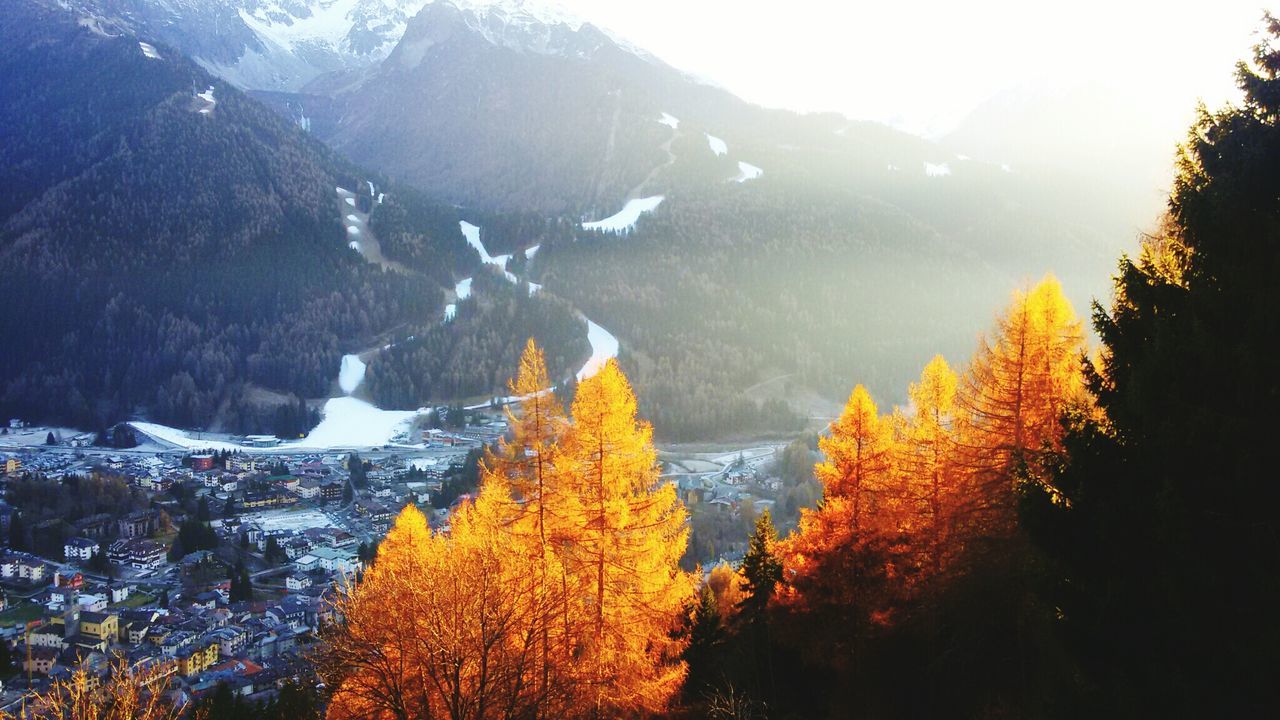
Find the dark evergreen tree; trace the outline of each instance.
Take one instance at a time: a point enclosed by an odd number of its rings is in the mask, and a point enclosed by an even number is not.
[[[287,560],[287,555],[283,548],[280,546],[276,537],[272,536],[267,541],[264,551],[264,558],[268,563],[277,564]]]
[[[685,694],[691,697],[700,697],[717,679],[718,654],[726,637],[714,594],[709,586],[704,584],[696,606],[693,611],[689,633],[689,642],[684,653],[684,658],[688,664],[689,671],[684,686]]]
[[[743,585],[744,597],[740,603],[741,616],[746,623],[754,623],[762,619],[778,583],[782,576],[782,562],[772,551],[772,546],[777,540],[777,533],[773,525],[770,511],[766,510],[758,518],[748,542],[748,549],[743,560],[741,570],[744,580]]]
[[[1104,417],[1070,416],[1065,455],[1050,462],[1028,484],[1024,520],[1050,561],[1046,592],[1061,614],[1061,629],[1082,671],[1077,689],[1085,704],[1064,714],[1165,717],[1259,717],[1273,714],[1280,703],[1274,668],[1280,667],[1280,625],[1274,602],[1280,595],[1280,554],[1274,550],[1280,526],[1275,509],[1280,498],[1272,450],[1280,395],[1274,342],[1280,332],[1280,112],[1280,23],[1268,16],[1266,41],[1257,48],[1253,64],[1237,68],[1244,103],[1213,114],[1203,110],[1184,147],[1166,222],[1146,243],[1139,259],[1122,259],[1110,311],[1095,305],[1094,324],[1106,350],[1086,374]]]
[[[254,598],[254,590],[251,577],[247,569],[242,562],[238,562],[231,576],[230,601],[234,603],[239,602],[252,601]]]

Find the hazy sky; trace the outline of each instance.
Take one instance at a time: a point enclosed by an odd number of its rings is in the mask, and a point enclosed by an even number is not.
[[[750,101],[800,110],[836,110],[854,117],[882,120],[923,134],[945,131],[978,103],[1004,89],[1029,83],[1069,84],[1098,81],[1142,91],[1165,105],[1162,112],[1181,107],[1188,118],[1198,97],[1216,105],[1231,95],[1233,62],[1246,56],[1255,39],[1264,4],[1258,0],[1105,0],[1077,0],[1068,3],[1031,0],[939,0],[866,3],[829,0],[559,0],[563,7],[613,30],[682,69],[714,81]]]

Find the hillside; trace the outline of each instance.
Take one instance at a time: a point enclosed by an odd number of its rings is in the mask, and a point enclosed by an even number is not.
[[[382,272],[349,250],[335,187],[360,188],[362,175],[320,143],[166,46],[142,42],[117,26],[76,19],[48,3],[19,0],[0,19],[0,128],[0,184],[9,190],[0,201],[0,263],[4,265],[6,298],[0,326],[7,348],[0,359],[3,413],[92,427],[140,412],[158,421],[197,427],[220,419],[234,430],[266,429],[256,410],[240,403],[250,386],[305,398],[326,397],[343,352],[389,329],[442,311],[443,283],[455,274],[448,264],[432,278],[425,274]],[[432,237],[436,244],[453,250],[442,260],[462,271],[476,260],[458,233]]]
[[[251,36],[230,60],[214,62],[205,46],[166,30],[183,48],[343,155],[435,201],[460,205],[485,228],[489,252],[498,254],[542,244],[546,250],[521,271],[618,336],[624,365],[636,383],[643,410],[671,440],[795,430],[807,417],[820,424],[843,392],[840,379],[856,373],[891,400],[934,350],[962,353],[1012,288],[1055,271],[1079,308],[1104,293],[1114,254],[1131,245],[1150,208],[1135,209],[1114,188],[1125,184],[1125,171],[1098,162],[1093,174],[1063,173],[1000,156],[1004,148],[971,133],[936,142],[833,114],[802,114],[753,106],[548,3],[507,0],[441,0],[425,3],[372,0],[326,5],[303,1],[266,27],[245,19],[258,12],[256,0],[238,0]],[[452,218],[423,219],[410,202],[390,202],[370,219],[387,255],[420,272],[430,272],[443,252],[403,223],[447,231]],[[417,353],[414,365],[381,374],[383,396],[406,408],[423,400],[423,387],[471,387],[483,378],[438,383],[441,358]],[[332,67],[316,47],[356,48],[353,39],[375,5],[386,18],[379,53]],[[156,26],[158,0],[130,0],[135,24]],[[253,48],[290,34],[287,57],[255,56]],[[309,79],[277,83],[299,59],[309,62]],[[275,75],[244,72],[258,61],[275,63]],[[333,21],[331,38],[313,24],[321,15]],[[192,23],[184,5],[177,8],[174,26]],[[628,229],[625,240],[593,229]],[[104,14],[121,6],[93,0]]]

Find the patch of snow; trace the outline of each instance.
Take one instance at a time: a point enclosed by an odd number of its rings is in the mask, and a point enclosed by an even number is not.
[[[506,254],[499,256],[491,256],[480,239],[480,228],[466,221],[460,221],[460,227],[468,243],[477,250],[483,263],[497,267],[504,275],[509,282],[518,283],[517,277],[512,273],[506,270],[507,261],[511,258],[511,254]]]
[[[138,42],[141,51],[146,58],[156,60],[162,59],[160,55],[154,46],[145,42]]]
[[[530,296],[542,290],[542,285],[536,283],[528,282],[529,294]]]
[[[617,357],[619,350],[619,343],[616,337],[594,322],[584,317],[588,325],[588,339],[593,353],[576,375],[577,379],[581,381],[594,375],[602,369],[609,359]]]
[[[351,223],[359,223],[360,219],[357,215],[353,214],[349,214],[346,216],[346,220]]]
[[[455,296],[458,301],[464,300],[470,296],[471,290],[472,278],[465,278],[457,283],[455,287]]]
[[[661,195],[629,200],[619,212],[607,218],[598,221],[583,223],[582,228],[589,231],[600,231],[614,233],[623,233],[632,230],[642,214],[653,211],[665,198]]]
[[[343,197],[352,197],[354,193],[340,186],[336,186],[336,193]]]
[[[363,380],[368,366],[356,355],[345,355],[342,359],[338,378],[339,386],[344,394],[349,395],[354,392]]]
[[[444,321],[451,321],[456,315],[456,311],[457,307],[456,304],[449,304],[445,306],[444,317]]]
[[[924,164],[925,173],[927,177],[939,177],[948,176],[952,173],[951,169],[947,163],[937,164],[926,162]]]
[[[360,228],[353,226],[347,226],[346,230],[348,234],[354,236],[358,236],[361,232]]]
[[[359,252],[361,252],[361,247],[359,242],[354,240],[349,242],[348,247],[352,250]]]
[[[381,205],[383,202],[385,195],[385,194],[380,192],[377,197],[377,204]]]
[[[735,182],[742,183],[752,180],[757,179],[763,175],[762,169],[749,163],[739,161],[739,175],[734,180]]]
[[[356,202],[354,197],[345,197],[344,199],[346,204],[351,207],[356,207]]]
[[[1007,173],[1012,173],[1013,171],[1010,165],[1006,164],[1001,164],[1000,166],[1001,170]]]
[[[322,420],[306,438],[288,444],[289,447],[322,449],[383,446],[407,435],[413,422],[419,416],[419,411],[390,411],[382,410],[365,401],[350,397],[328,399],[322,410]]]
[[[537,253],[540,248],[540,245],[535,245],[525,249],[524,255],[526,259],[533,259]]]
[[[211,113],[216,106],[216,100],[214,96],[214,86],[210,85],[206,91],[197,94],[196,97],[202,100],[206,103],[206,106],[200,109],[198,113],[207,115]]]
[[[366,180],[369,188],[371,197],[375,195],[376,192],[374,184],[370,181]]]
[[[892,172],[900,171],[898,170],[900,169],[897,165],[893,164],[888,164],[887,169]]]
[[[174,446],[192,450],[200,449],[223,450],[235,450],[242,448],[238,445],[230,442],[204,440],[193,438],[190,433],[182,430],[148,422],[135,421],[128,423],[135,429],[152,438]]]
[[[460,228],[467,242],[477,251],[481,258],[482,262],[487,264],[492,263],[494,259],[491,257],[480,239],[480,227],[466,221],[460,221]]]
[[[678,129],[679,123],[678,119],[666,112],[662,112],[658,122],[667,126],[673,129]]]
[[[725,141],[717,137],[706,134],[707,141],[711,151],[717,156],[722,156],[728,153],[727,145]]]

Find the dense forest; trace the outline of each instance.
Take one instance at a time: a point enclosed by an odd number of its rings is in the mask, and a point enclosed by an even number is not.
[[[210,76],[172,50],[157,60],[144,56],[134,38],[101,36],[42,4],[21,0],[0,17],[0,87],[6,100],[0,110],[0,184],[11,190],[0,203],[0,255],[7,270],[0,334],[10,339],[0,360],[0,414],[95,428],[143,410],[154,420],[185,426],[223,425],[241,431],[273,431],[278,424],[275,406],[326,395],[349,343],[440,313],[451,267],[466,266],[469,251],[455,226],[446,236],[424,220],[398,221],[401,229],[422,221],[417,242],[440,253],[441,271],[428,275],[384,273],[347,249],[334,187],[360,187],[359,175],[333,153],[251,99]],[[254,409],[255,387],[287,394]],[[193,96],[212,86],[213,107]]]
[[[989,163],[951,161],[950,175],[929,178],[921,169],[927,160],[942,161],[921,142],[883,130],[878,145],[865,143],[867,131],[840,137],[829,129],[807,128],[800,145],[779,149],[763,131],[739,133],[725,156],[712,153],[703,129],[684,121],[671,141],[674,158],[642,191],[666,196],[662,203],[625,236],[579,231],[574,238],[552,238],[533,261],[531,277],[572,302],[622,339],[624,366],[637,384],[643,414],[654,421],[662,438],[681,440],[795,428],[795,413],[761,408],[762,396],[746,390],[771,379],[786,382],[792,398],[809,389],[834,402],[852,375],[887,398],[900,402],[912,368],[939,350],[951,355],[965,352],[981,328],[980,319],[999,305],[1004,288],[1025,283],[1051,269],[1085,286],[1077,300],[1105,287],[1096,281],[1110,264],[1099,248],[1118,245],[1128,232],[1114,216],[1088,222],[1069,216],[1075,197],[1037,177],[1019,177]],[[733,183],[743,160],[765,168],[761,178]],[[814,412],[796,402],[801,417]]]
[[[405,339],[370,362],[365,381],[369,392],[379,407],[412,409],[457,398],[506,396],[505,381],[513,375],[524,342],[531,337],[548,350],[548,366],[559,381],[571,376],[590,355],[585,323],[568,303],[546,293],[530,294],[527,283],[513,284],[495,272],[486,270],[473,277],[471,296],[457,305],[453,320],[409,329]]]

